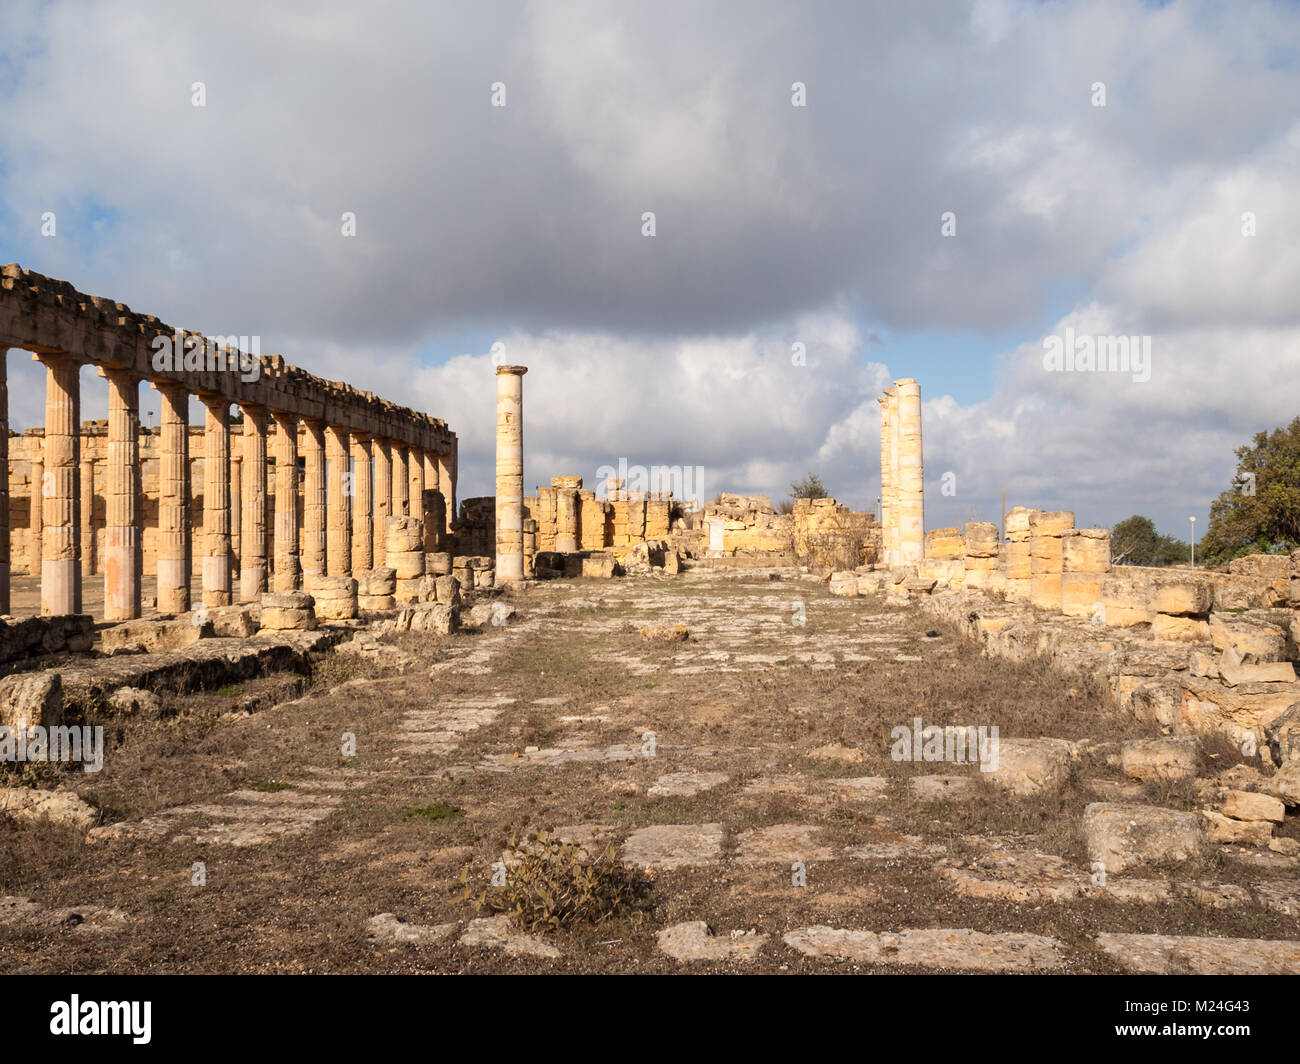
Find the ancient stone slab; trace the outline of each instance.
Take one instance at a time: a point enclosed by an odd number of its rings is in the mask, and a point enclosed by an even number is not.
[[[1196,776],[1199,765],[1199,742],[1194,736],[1126,741],[1121,748],[1121,767],[1127,776],[1141,781],[1186,779]]]
[[[815,837],[819,829],[815,825],[801,824],[779,824],[743,832],[737,840],[737,860],[742,864],[780,863],[789,864],[799,861],[805,862],[831,860],[834,856],[834,851],[816,842]]]
[[[1097,936],[1097,945],[1129,971],[1162,974],[1232,975],[1300,974],[1300,942],[1228,938],[1134,934],[1103,933]]]
[[[625,863],[646,868],[669,869],[714,863],[720,854],[724,830],[719,822],[699,825],[657,825],[639,829],[631,834],[624,844],[623,859]]]
[[[458,943],[463,946],[501,949],[512,956],[528,956],[546,959],[557,959],[562,955],[559,949],[539,936],[525,934],[515,929],[510,923],[507,916],[476,919],[470,922]]]
[[[367,937],[372,941],[386,943],[435,943],[446,939],[457,927],[456,922],[434,925],[412,924],[393,913],[383,913],[369,918],[366,925]]]
[[[996,744],[996,768],[984,774],[992,783],[1016,795],[1029,795],[1048,790],[1056,790],[1068,779],[1071,769],[1071,743],[1058,739],[997,739]]]
[[[876,964],[962,970],[1005,971],[1030,971],[1059,969],[1063,963],[1060,943],[1049,937],[1023,933],[983,933],[967,929],[909,930],[893,933],[847,930],[824,926],[815,926],[788,933],[783,938],[788,945],[807,956]]]
[[[1201,831],[1194,814],[1145,805],[1094,803],[1086,807],[1083,819],[1083,834],[1090,860],[1102,863],[1109,874],[1146,861],[1176,861],[1188,859],[1198,853],[1201,842]]]
[[[719,786],[730,778],[726,773],[681,771],[663,775],[647,789],[647,794],[654,797],[677,796],[688,797]]]
[[[693,921],[673,925],[658,932],[657,941],[660,949],[680,963],[739,961],[753,963],[769,936],[750,931],[733,933],[724,937],[715,936],[705,921]]]

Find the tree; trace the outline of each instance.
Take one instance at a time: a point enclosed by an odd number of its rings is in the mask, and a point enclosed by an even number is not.
[[[1300,416],[1287,426],[1255,434],[1252,443],[1236,450],[1237,466],[1233,485],[1211,504],[1209,526],[1202,542],[1203,556],[1208,564],[1222,564],[1246,554],[1286,552],[1300,545]]]
[[[791,494],[794,499],[820,499],[830,497],[820,478],[817,474],[809,473],[804,479],[791,482]]]
[[[1111,536],[1111,550],[1112,564],[1124,564],[1161,567],[1187,562],[1190,558],[1190,544],[1173,537],[1159,534],[1150,518],[1140,515],[1134,515],[1114,525]]]

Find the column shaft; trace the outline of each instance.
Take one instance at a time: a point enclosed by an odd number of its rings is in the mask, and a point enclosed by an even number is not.
[[[495,502],[496,546],[496,579],[500,584],[523,580],[523,444],[522,421],[522,376],[528,370],[521,366],[500,366],[496,369],[497,385],[496,496]]]
[[[444,497],[446,516],[446,527],[445,531],[450,532],[455,510],[453,459],[450,451],[444,451],[437,456],[438,474],[438,486]]]
[[[275,485],[274,582],[275,591],[298,590],[301,579],[301,565],[299,555],[298,474],[298,446],[297,419],[289,413],[273,412],[276,428]]]
[[[37,356],[47,369],[44,453],[49,490],[43,496],[43,547],[40,609],[45,616],[81,613],[80,443],[79,392],[79,364],[67,356]]]
[[[305,478],[303,539],[301,557],[304,590],[310,591],[312,578],[326,574],[326,493],[324,431],[321,422],[304,419]]]
[[[900,432],[898,442],[899,510],[900,550],[902,564],[917,564],[924,556],[923,462],[921,422],[921,396],[919,384],[913,379],[904,379],[897,382]]]
[[[371,468],[371,440],[354,434],[351,442],[352,466],[352,522],[351,571],[354,577],[373,567],[373,498]]]
[[[402,445],[394,445],[391,449],[392,516],[411,516],[409,494],[408,459],[407,448]]]
[[[202,567],[203,603],[210,608],[230,605],[232,594],[231,567],[231,538],[230,429],[229,400],[223,397],[205,398],[203,402],[206,410],[204,468],[204,511],[203,518],[204,550]]]
[[[374,464],[372,492],[373,500],[373,518],[374,528],[372,548],[374,568],[385,567],[387,556],[386,542],[387,536],[387,519],[392,512],[392,462],[390,440],[376,438],[372,445]]]
[[[33,436],[30,441],[33,455],[30,465],[29,518],[29,535],[28,554],[29,576],[39,577],[41,573],[42,558],[44,474],[43,447],[43,437]]]
[[[105,619],[117,621],[139,618],[142,613],[141,583],[142,579],[143,513],[141,494],[141,466],[139,446],[139,379],[125,370],[110,369],[102,371],[109,385],[109,416],[105,489],[106,503],[104,575],[105,585]]]
[[[240,520],[241,529],[239,562],[241,602],[257,602],[267,587],[267,453],[267,415],[264,409],[252,406],[243,408],[244,420]],[[296,509],[291,500],[290,513],[294,513]]]
[[[327,532],[327,575],[342,576],[349,572],[351,563],[351,547],[349,506],[351,490],[351,479],[349,467],[349,434],[347,429],[329,425],[325,431],[326,457],[328,472]]]
[[[7,378],[7,348],[0,345],[0,471],[3,475],[0,479],[0,614],[9,614],[11,606],[10,494],[9,483],[9,414]]]
[[[154,383],[160,397],[159,508],[157,562],[157,609],[164,614],[179,614],[190,610],[190,584],[192,549],[189,513],[190,471],[188,421],[188,393],[183,386],[167,383]]]

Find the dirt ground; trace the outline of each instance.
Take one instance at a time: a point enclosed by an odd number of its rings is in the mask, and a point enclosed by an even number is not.
[[[1211,851],[1182,867],[1134,870],[1130,892],[1076,890],[1090,875],[1079,831],[1084,806],[1123,793],[1154,804],[1196,809],[1195,795],[1181,785],[1138,785],[1085,745],[1060,792],[1017,799],[992,788],[976,766],[893,761],[890,730],[921,717],[925,724],[998,727],[1001,737],[1089,739],[1101,744],[1155,733],[1111,714],[1100,691],[1037,666],[989,660],[918,608],[836,597],[792,571],[778,579],[709,572],[639,579],[552,581],[509,596],[519,613],[509,624],[443,637],[390,636],[405,670],[338,653],[323,660],[308,681],[282,675],[195,696],[163,695],[162,713],[104,720],[109,746],[102,773],[69,777],[81,795],[104,812],[96,831],[0,820],[0,971],[7,973],[901,971],[985,970],[1121,971],[1095,937],[1101,932],[1298,940],[1300,908],[1276,900],[1300,889],[1296,858]],[[647,870],[648,910],[530,938],[508,934],[460,898],[460,875],[483,890],[512,833],[540,829],[580,842],[595,854],[611,843],[623,861]],[[873,933],[854,950],[811,950],[809,927]],[[659,932],[699,920],[711,930],[680,933],[705,959],[685,962]],[[229,709],[252,690],[272,691],[274,707],[239,716]],[[648,638],[641,628],[686,628],[686,640]],[[914,932],[961,929],[947,946]],[[1207,751],[1209,774],[1232,757]]]

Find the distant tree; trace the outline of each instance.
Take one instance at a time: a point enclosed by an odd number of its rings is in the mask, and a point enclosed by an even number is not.
[[[820,499],[830,497],[820,478],[817,474],[811,473],[801,480],[791,482],[791,494],[794,499]]]
[[[1209,526],[1201,544],[1201,552],[1207,564],[1222,564],[1246,554],[1285,552],[1300,546],[1300,416],[1287,426],[1255,434],[1252,443],[1236,449],[1237,467],[1233,485],[1211,504]]]
[[[1111,538],[1111,555],[1113,564],[1123,564],[1161,567],[1188,562],[1190,558],[1190,544],[1173,537],[1159,534],[1150,518],[1140,515],[1134,515],[1113,526]]]

